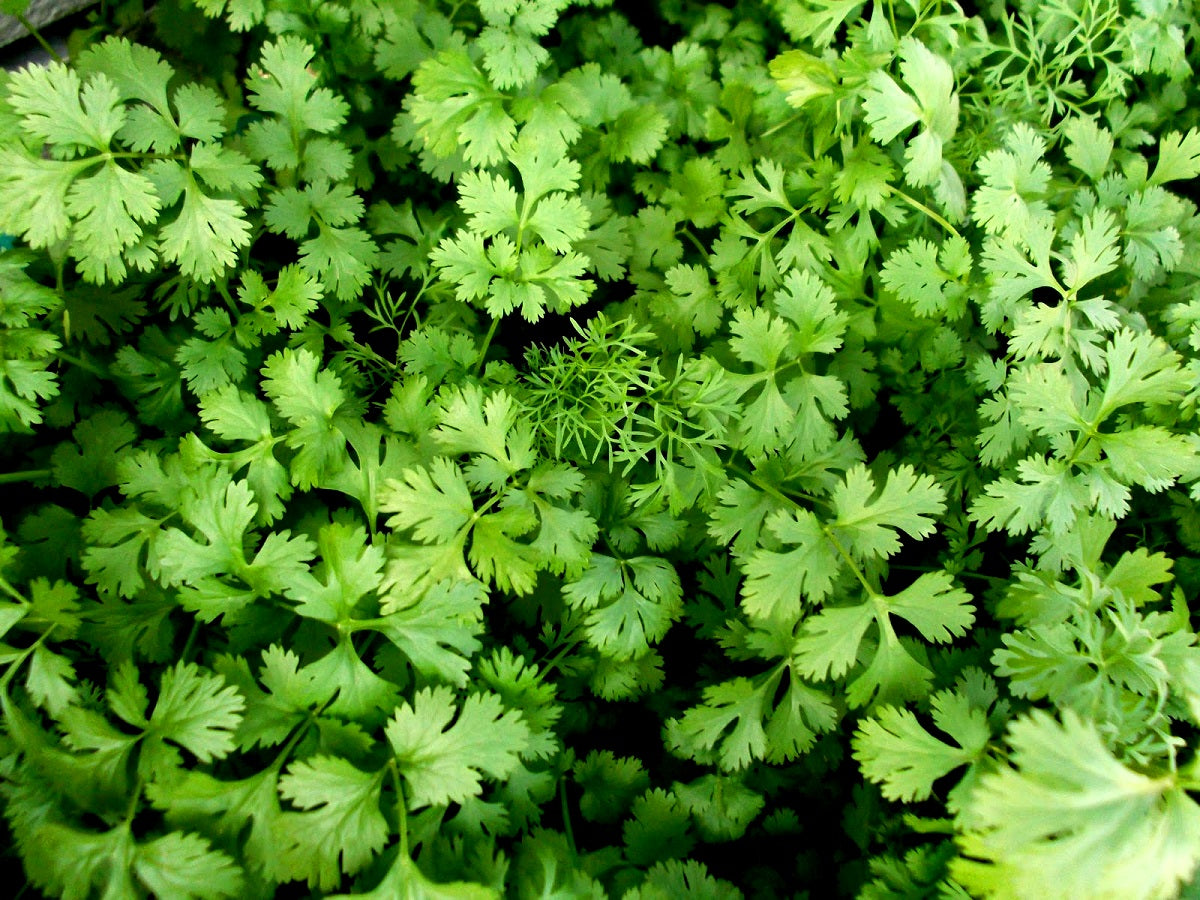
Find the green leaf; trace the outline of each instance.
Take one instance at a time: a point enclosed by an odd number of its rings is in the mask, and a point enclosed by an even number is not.
[[[212,848],[206,840],[195,834],[175,831],[138,845],[133,867],[138,878],[155,896],[209,898],[238,897],[243,889],[242,870],[225,854]]]
[[[549,57],[549,53],[537,40],[552,29],[562,8],[567,5],[566,0],[481,0],[480,10],[486,24],[478,39],[478,43],[483,52],[483,63],[492,83],[501,90],[525,86],[536,76],[538,69]]]
[[[58,62],[43,66],[26,66],[9,79],[7,102],[20,117],[22,130],[27,134],[45,143],[62,146],[70,155],[85,149],[107,151],[113,137],[124,122],[124,109],[120,104],[116,87],[106,75],[98,74],[84,83],[75,71]]]
[[[831,592],[835,575],[843,564],[819,519],[809,511],[796,509],[771,513],[765,521],[765,528],[781,543],[791,548],[783,552],[758,549],[745,564],[746,578],[742,591],[743,607],[749,615],[759,618],[795,617],[799,610],[801,601],[820,602]]]
[[[164,811],[168,822],[180,827],[196,827],[229,840],[239,840],[249,867],[258,872],[277,872],[280,862],[275,834],[282,814],[277,787],[279,770],[270,768],[244,779],[224,781],[198,770],[182,771],[177,778],[149,783],[147,790],[148,796],[156,808]]]
[[[679,719],[668,724],[667,741],[672,748],[693,754],[696,749],[702,751],[717,747],[721,767],[727,770],[736,770],[747,767],[753,760],[765,758],[767,750],[767,739],[763,721],[769,709],[767,691],[744,677],[708,686],[704,691],[704,703],[689,710]]]
[[[78,424],[71,433],[75,443],[64,443],[56,447],[51,459],[54,478],[61,485],[73,488],[91,497],[118,482],[117,467],[122,457],[137,436],[137,431],[124,414],[114,410],[101,410]]]
[[[951,865],[955,877],[969,889],[991,896],[1034,895],[1060,897],[1111,894],[1135,899],[1170,896],[1192,875],[1200,859],[1200,810],[1173,773],[1153,777],[1131,770],[1114,757],[1091,724],[1067,710],[1060,723],[1041,710],[1015,721],[1010,728],[1011,763],[983,776],[958,819],[963,859]]]
[[[500,162],[516,134],[516,124],[505,108],[502,96],[462,49],[444,51],[422,63],[413,75],[413,91],[409,106],[421,143],[436,157],[445,158],[461,153],[467,164],[487,166]]]
[[[685,896],[699,900],[742,900],[742,892],[732,884],[709,874],[704,864],[693,860],[670,860],[654,864],[648,871],[645,880],[638,888],[625,893],[623,900],[668,900],[668,898]]]
[[[286,444],[296,452],[289,467],[292,484],[301,489],[309,489],[342,466],[347,438],[339,427],[342,420],[353,416],[356,406],[348,397],[338,376],[328,369],[321,370],[321,360],[309,351],[288,349],[272,355],[263,367],[263,390],[277,411],[292,428],[286,435]]]
[[[897,637],[890,617],[895,616],[906,620],[928,641],[942,643],[963,635],[975,620],[970,595],[955,586],[947,572],[933,572],[922,575],[907,588],[891,597],[870,593],[861,604],[844,607],[827,607],[806,620],[793,649],[796,667],[801,673],[814,678],[839,677],[861,661],[867,667],[848,684],[848,700],[852,706],[865,705],[878,695],[876,703],[919,698],[933,673],[910,649],[912,642]],[[877,625],[878,639],[873,648],[863,643],[871,624]]]
[[[29,669],[26,678],[26,688],[37,705],[44,708],[53,716],[59,716],[68,706],[77,701],[79,688],[75,682],[76,676],[75,668],[67,658],[49,650],[44,645],[38,644],[29,662]]]
[[[986,711],[971,706],[969,698],[962,692],[943,691],[934,695],[932,702],[934,724],[956,743],[951,744],[930,733],[909,710],[892,706],[884,707],[860,725],[853,739],[854,755],[867,779],[881,784],[885,798],[907,802],[926,799],[932,794],[935,782],[960,766],[972,764],[981,758],[991,737]]]
[[[677,573],[666,561],[651,557],[637,557],[621,561],[597,552],[580,578],[566,585],[563,592],[568,604],[588,611],[586,625],[589,641],[604,654],[619,659],[626,659],[640,655],[664,637],[670,627],[682,614],[682,589]]]
[[[261,22],[264,14],[264,0],[197,0],[197,6],[207,15],[214,18],[225,16],[232,30],[237,31],[246,31]]]
[[[380,617],[359,626],[380,632],[400,650],[416,670],[427,677],[435,677],[459,686],[466,686],[471,658],[482,646],[478,638],[483,626],[483,607],[486,597],[478,582],[462,582],[440,581],[415,599],[413,593],[394,589],[383,597]]]
[[[694,843],[694,839],[690,833],[688,811],[676,796],[661,789],[649,790],[633,804],[631,818],[626,821],[622,830],[626,855],[633,864],[644,866],[652,862],[686,856]]]
[[[514,770],[530,739],[530,732],[519,712],[504,709],[499,697],[485,693],[470,694],[459,707],[451,690],[439,687],[418,691],[412,704],[402,703],[387,725],[385,731],[408,788],[407,801],[410,808],[464,801],[481,793],[481,778],[503,779]]]
[[[901,76],[915,97],[904,92],[890,76],[878,71],[871,73],[869,80],[870,88],[863,102],[865,117],[875,141],[884,145],[919,122],[923,129],[908,145],[905,155],[905,179],[916,187],[932,184],[941,173],[943,146],[954,137],[958,123],[959,101],[953,90],[954,76],[949,64],[914,38],[905,37],[899,47]]]
[[[181,662],[164,672],[160,682],[158,696],[146,725],[148,734],[156,741],[170,741],[186,749],[202,763],[227,756],[234,748],[233,733],[240,722],[245,703],[242,697],[220,677],[207,673],[194,664]],[[130,724],[142,724],[134,720]]]
[[[1170,181],[1195,179],[1200,173],[1200,129],[1192,128],[1185,135],[1178,132],[1170,132],[1162,136],[1159,141],[1157,162],[1150,178],[1150,184],[1160,185]]]
[[[640,761],[633,757],[618,757],[608,751],[592,751],[586,758],[575,763],[573,770],[574,781],[584,790],[579,802],[581,813],[587,820],[597,822],[613,822],[622,816],[636,797],[642,794],[649,786],[649,779]]]
[[[971,269],[970,248],[964,239],[955,237],[949,239],[940,247],[922,238],[915,238],[902,248],[890,254],[881,272],[882,283],[921,316],[957,319],[965,310],[965,292],[962,282],[969,276]]]
[[[239,251],[250,244],[251,232],[244,208],[236,200],[213,197],[204,192],[193,179],[183,182],[183,201],[175,218],[161,227],[158,249],[165,261],[178,264],[181,272],[201,282],[214,282],[237,262]]]
[[[498,900],[501,895],[497,889],[466,881],[435,882],[426,877],[412,860],[400,854],[377,886],[371,890],[349,894],[329,895],[330,900],[349,900],[353,897],[364,897],[373,900],[391,900],[400,896],[408,900]]]
[[[262,47],[260,63],[251,69],[248,81],[250,105],[261,111],[279,116],[300,132],[309,131],[324,134],[332,132],[345,121],[348,105],[328,89],[316,87],[318,77],[308,68],[315,54],[314,49],[302,40],[286,35]]]
[[[1069,120],[1064,126],[1064,132],[1068,140],[1066,151],[1067,158],[1075,168],[1087,175],[1094,182],[1099,181],[1107,169],[1114,147],[1113,137],[1110,131],[1098,125],[1092,118],[1076,117]]]
[[[475,511],[474,503],[461,470],[446,457],[437,457],[425,469],[412,469],[405,472],[402,481],[391,481],[385,485],[380,502],[380,511],[393,513],[386,523],[390,528],[406,530],[411,529],[416,540],[426,543],[440,543],[455,540],[467,526]]]
[[[917,475],[912,466],[902,465],[892,470],[882,488],[877,490],[874,479],[866,468],[860,465],[846,472],[844,483],[833,494],[832,501],[836,516],[830,528],[838,538],[846,541],[849,552],[862,558],[889,557],[901,549],[897,531],[914,538],[925,538],[934,532],[935,521],[932,517],[945,509],[945,493],[929,475]]]
[[[281,856],[278,866],[292,878],[305,878],[310,886],[327,890],[341,883],[343,874],[353,874],[364,868],[383,847],[391,831],[380,809],[380,787],[386,771],[364,772],[343,759],[327,756],[316,756],[290,765],[279,781],[279,794],[304,812],[285,812],[276,823],[276,847]]]
[[[736,778],[722,775],[707,775],[685,784],[676,783],[671,791],[693,817],[699,836],[707,842],[731,841],[742,837],[766,804],[763,795],[749,788]]]

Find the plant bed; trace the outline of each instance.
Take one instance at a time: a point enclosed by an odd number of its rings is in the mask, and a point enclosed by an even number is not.
[[[155,7],[105,3],[71,42],[71,60],[0,75],[0,297],[0,704],[4,821],[31,891],[54,897],[820,897],[1164,898],[1189,890],[1200,858],[1200,658],[1191,607],[1200,579],[1200,338],[1196,22],[1192,3],[1062,0],[975,9],[948,2],[567,3],[563,0],[166,0]]]

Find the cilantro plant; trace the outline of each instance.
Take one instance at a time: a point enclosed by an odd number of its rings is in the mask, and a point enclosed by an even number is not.
[[[1044,0],[973,7],[948,0],[737,0],[731,4],[569,0],[161,0],[150,13],[135,0],[104,4],[70,40],[70,56],[0,78],[0,783],[5,845],[33,897],[795,897],[1163,898],[1195,893],[1200,882],[1200,648],[1192,606],[1200,589],[1200,259],[1197,11],[1191,0]]]

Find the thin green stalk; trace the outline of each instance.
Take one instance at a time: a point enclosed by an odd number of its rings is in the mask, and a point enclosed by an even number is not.
[[[961,235],[951,223],[938,213],[905,192],[887,184],[886,191],[927,216],[955,237],[961,238]]]
[[[499,322],[499,318],[492,318],[490,327],[486,334],[479,353],[475,373],[476,377],[481,375],[486,362],[487,353],[498,327]]]
[[[26,599],[7,579],[0,575],[0,593],[5,593],[17,602],[23,605],[29,605]]]
[[[77,356],[60,351],[56,353],[57,358],[62,361],[83,369],[97,376],[106,380],[111,377],[111,373],[103,367],[97,364]]]
[[[813,503],[825,503],[826,501],[813,495],[798,491],[796,496],[786,494],[774,486],[761,480],[757,475],[753,474],[735,464],[729,464],[727,468],[769,495],[792,505],[801,506],[797,498]]]
[[[38,469],[36,470],[29,470],[6,473],[0,473],[0,484],[20,483],[25,482],[42,480],[51,476],[53,470],[47,469]]]
[[[55,61],[65,65],[66,61],[50,43],[44,38],[37,27],[23,14],[18,14],[14,16],[17,20],[29,33],[48,55]]]
[[[708,260],[710,255],[708,251],[700,242],[693,232],[685,227],[682,231],[682,235],[688,239],[706,261]]]
[[[861,569],[826,524],[818,518],[817,522],[825,538],[830,542],[859,582],[869,594],[878,594],[879,590],[871,584]],[[753,474],[748,473],[732,465],[731,469],[746,478],[754,485],[768,494],[797,507],[804,508],[797,499],[784,493],[773,486],[766,483]],[[818,502],[816,497],[804,497],[813,502]]]
[[[561,777],[559,783],[559,790],[564,834],[571,854],[573,858],[578,857],[577,848],[573,833],[568,800],[566,789],[566,777]]]
[[[193,626],[186,641],[182,652],[179,659],[186,662],[194,648],[195,642],[200,629],[200,622],[197,620],[193,622]]]
[[[759,137],[766,138],[783,129],[797,121],[801,118],[801,114],[797,113],[763,132]]]
[[[999,584],[1007,584],[1010,579],[987,575],[971,571],[962,570],[954,573],[955,577],[983,580]],[[908,565],[893,564],[889,566],[889,570],[928,573],[944,571],[942,568],[936,567]]]
[[[397,804],[399,839],[399,854],[402,859],[410,859],[408,837],[406,799],[403,790],[401,778],[395,758],[388,761],[388,768],[392,775],[393,781],[397,796]]]
[[[43,632],[33,644],[23,650],[18,658],[11,663],[0,680],[0,693],[7,691],[8,687],[16,673],[25,661],[31,657],[38,647],[44,644],[57,625],[53,624]]]

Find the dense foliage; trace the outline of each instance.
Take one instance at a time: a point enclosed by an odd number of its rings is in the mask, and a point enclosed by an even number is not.
[[[1200,587],[1200,256],[1197,19],[1192,0],[1033,0],[969,9],[949,0],[740,0],[735,4],[581,0],[164,0],[105,4],[72,39],[70,59],[0,77],[0,229],[16,241],[0,258],[0,758],[3,816],[33,891],[64,898],[331,896],[720,898],[758,896],[1164,898],[1183,891],[1200,863],[1200,654],[1191,607]]]

